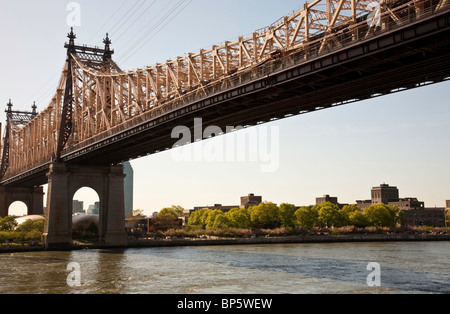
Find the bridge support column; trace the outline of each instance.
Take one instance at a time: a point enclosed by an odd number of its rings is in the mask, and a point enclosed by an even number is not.
[[[126,246],[127,242],[127,235],[125,230],[124,181],[125,176],[123,170],[123,166],[110,166],[107,175],[105,178],[105,195],[103,196],[104,202],[103,207],[100,203],[100,223],[102,223],[101,233],[103,238],[101,240],[104,246],[110,247],[121,246]]]
[[[9,212],[8,211],[11,204],[17,201],[21,201],[27,206],[28,210],[27,215],[44,215],[43,204],[43,197],[44,193],[42,187],[10,187],[0,186],[0,217],[4,217],[8,216]]]
[[[48,175],[48,185],[46,215],[46,219],[44,229],[43,239],[47,248],[58,249],[68,249],[72,242],[71,236],[72,216],[70,212],[69,200],[68,181],[69,174],[65,164],[54,163],[50,165],[50,169]]]
[[[108,247],[119,247],[126,246],[127,238],[125,230],[124,195],[124,175],[122,166],[99,166],[67,165],[63,163],[51,163],[48,175],[48,195],[47,200],[46,223],[44,233],[44,242],[48,248],[64,249],[69,248],[72,242],[72,204],[74,194],[82,187],[89,187],[93,189],[97,192],[100,201],[99,220],[99,244]]]

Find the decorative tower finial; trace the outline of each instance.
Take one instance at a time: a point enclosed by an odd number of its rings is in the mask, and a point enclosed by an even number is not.
[[[68,52],[74,52],[75,50],[75,39],[77,38],[73,31],[73,27],[71,27],[71,31],[67,36],[69,39],[69,45],[64,46],[67,48],[68,48]]]
[[[37,114],[37,109],[36,111],[37,107],[35,103],[35,100],[33,103],[32,109],[32,113],[35,117]]]
[[[109,37],[109,35],[110,34],[106,33],[106,37],[103,41],[103,42],[105,45],[105,51],[107,47],[108,48],[110,47],[108,46],[112,43]]]
[[[11,113],[12,111],[12,107],[13,105],[10,98],[9,101],[7,105],[8,109],[7,108],[6,112]]]
[[[71,32],[67,35],[69,36],[67,36],[70,40],[69,44],[72,45],[74,45],[74,40],[77,38],[73,31],[73,27],[71,27]]]
[[[103,41],[104,45],[105,43],[104,54],[104,60],[111,59],[112,55],[112,50],[111,52],[110,46],[112,43],[109,37],[109,35],[110,34],[106,33],[106,37]]]

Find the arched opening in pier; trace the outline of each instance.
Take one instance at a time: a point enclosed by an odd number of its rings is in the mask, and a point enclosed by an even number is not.
[[[98,194],[94,189],[87,187],[83,187],[76,191],[72,199],[72,236],[74,239],[97,240],[99,232],[100,199]]]
[[[8,209],[8,215],[11,216],[19,217],[28,215],[28,207],[24,202],[20,201],[16,201],[11,204]]]

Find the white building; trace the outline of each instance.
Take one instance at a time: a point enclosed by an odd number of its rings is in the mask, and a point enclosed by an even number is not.
[[[87,215],[99,215],[99,211],[100,203],[96,201],[94,205],[89,205],[88,209],[87,210]]]

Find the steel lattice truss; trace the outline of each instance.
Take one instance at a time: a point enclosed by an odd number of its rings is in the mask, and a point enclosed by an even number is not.
[[[88,48],[84,46],[75,46],[73,33],[69,34],[68,58],[55,95],[47,108],[23,127],[12,126],[8,133],[9,159],[7,170],[2,164],[2,176],[7,177],[24,172],[59,158],[63,151],[81,147],[86,143],[91,143],[102,134],[112,135],[117,130],[129,127],[173,109],[176,104],[183,104],[188,97],[201,96],[207,86],[221,84],[231,77],[250,71],[275,58],[304,51],[305,59],[352,43],[379,32],[391,25],[405,23],[404,17],[407,11],[409,20],[427,12],[434,12],[448,5],[450,0],[315,0],[291,15],[280,19],[268,27],[255,31],[252,35],[195,53],[136,71],[124,72],[112,61],[108,37],[105,41],[105,49]]]

